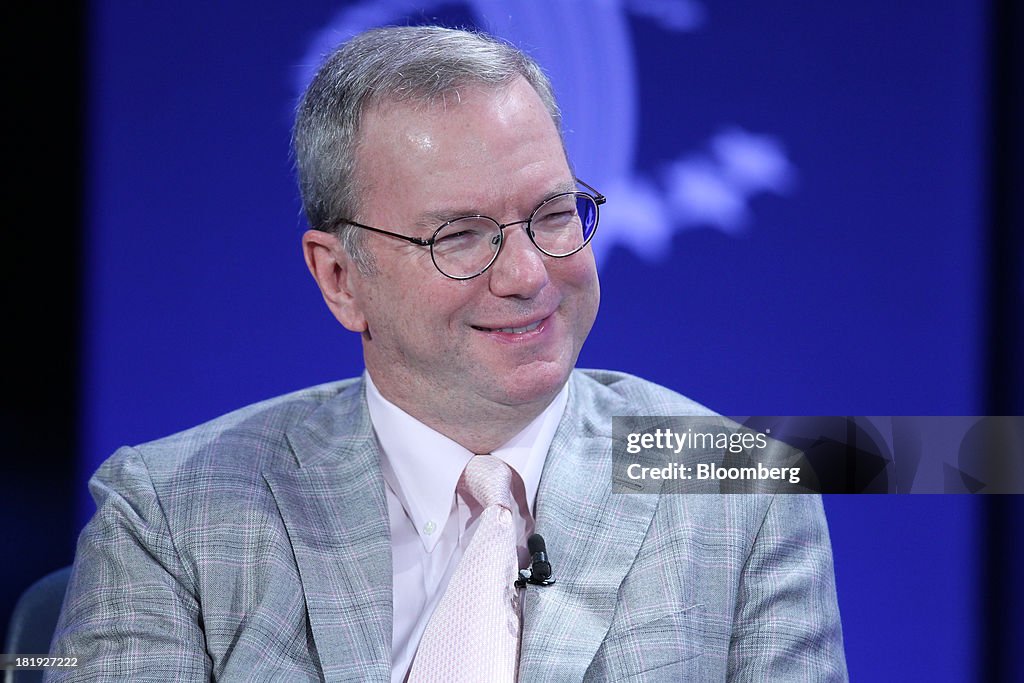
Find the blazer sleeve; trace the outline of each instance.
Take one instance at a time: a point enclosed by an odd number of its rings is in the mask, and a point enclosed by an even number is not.
[[[96,680],[169,681],[210,680],[212,663],[207,655],[194,578],[176,550],[175,541],[146,464],[138,451],[124,447],[112,456],[89,482],[98,510],[80,535],[75,564],[50,653],[56,656],[73,656],[78,658],[79,668],[48,670],[48,681],[89,681]]]
[[[729,652],[729,681],[846,681],[847,674],[835,585],[830,542],[821,497],[816,495],[774,495],[766,513],[741,576]]]

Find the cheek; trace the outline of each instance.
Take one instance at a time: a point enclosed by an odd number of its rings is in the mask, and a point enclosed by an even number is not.
[[[574,294],[575,305],[573,314],[576,340],[577,344],[581,345],[590,332],[596,319],[600,300],[600,288],[598,276],[591,260],[590,264],[573,270],[570,278],[566,280],[566,284]]]
[[[413,282],[407,282],[391,291],[388,298],[379,301],[378,314],[386,317],[391,325],[400,326],[407,334],[416,338],[409,341],[419,341],[425,344],[438,344],[458,325],[461,311],[467,306],[470,298],[469,281],[463,282],[432,275]]]
[[[579,301],[581,307],[593,307],[595,310],[600,297],[600,289],[596,266],[592,254],[588,253],[582,253],[570,257],[560,265],[565,266],[558,272],[558,278],[569,291],[575,293]],[[586,256],[575,261],[576,256]]]

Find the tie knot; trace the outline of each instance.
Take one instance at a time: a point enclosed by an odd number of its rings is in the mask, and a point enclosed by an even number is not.
[[[511,470],[507,464],[493,455],[476,455],[469,461],[464,470],[462,479],[465,490],[478,502],[485,508],[497,505],[512,509],[511,482]]]

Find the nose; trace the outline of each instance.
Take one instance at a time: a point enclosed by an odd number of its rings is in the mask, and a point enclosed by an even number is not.
[[[526,226],[513,226],[505,227],[503,243],[497,258],[488,271],[490,291],[497,296],[530,299],[536,296],[546,285],[549,280],[545,258],[532,242],[526,232]]]

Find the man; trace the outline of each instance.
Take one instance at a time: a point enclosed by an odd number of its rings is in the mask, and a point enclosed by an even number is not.
[[[558,109],[540,68],[515,49],[481,35],[430,27],[382,29],[357,36],[327,59],[299,106],[294,138],[304,204],[312,229],[303,236],[304,257],[332,314],[363,340],[364,377],[313,388],[250,407],[175,436],[115,453],[90,483],[99,510],[83,534],[53,653],[78,656],[82,668],[61,675],[133,680],[237,679],[618,681],[625,680],[842,680],[845,673],[828,538],[820,501],[816,496],[628,495],[612,494],[611,416],[706,414],[706,409],[666,389],[620,373],[573,370],[598,309],[598,280],[590,246],[603,196],[575,178],[561,140]],[[544,536],[557,581],[514,586],[516,569],[530,566],[526,540],[535,530]]]

